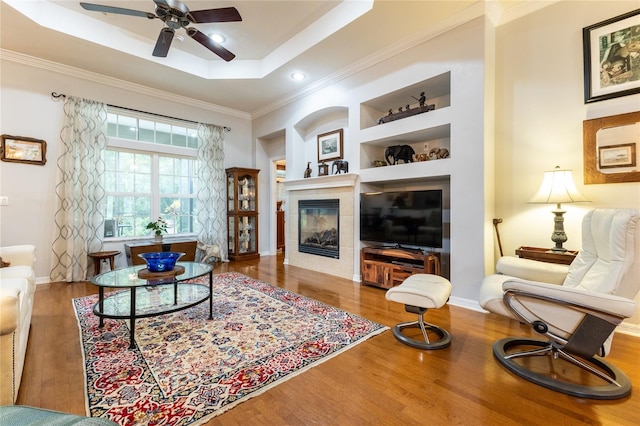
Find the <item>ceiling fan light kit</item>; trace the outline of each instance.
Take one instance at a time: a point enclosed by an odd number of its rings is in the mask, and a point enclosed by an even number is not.
[[[80,4],[85,10],[108,13],[162,20],[166,26],[162,28],[156,42],[153,52],[154,57],[166,57],[175,34],[175,30],[182,28],[186,31],[187,35],[226,61],[230,61],[236,56],[196,28],[190,26],[191,24],[206,23],[238,22],[243,20],[235,7],[228,7],[202,10],[198,11],[190,11],[186,5],[178,0],[153,0],[156,6],[155,13],[146,12],[117,7],[81,2]]]

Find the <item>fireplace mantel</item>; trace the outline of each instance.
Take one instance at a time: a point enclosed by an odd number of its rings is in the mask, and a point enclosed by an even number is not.
[[[343,187],[354,187],[358,178],[358,175],[354,173],[347,173],[345,174],[339,174],[293,180],[286,180],[282,182],[284,184],[286,191],[295,191]]]
[[[359,248],[353,248],[360,243],[355,240],[354,215],[355,207],[359,199],[355,192],[358,181],[360,175],[353,173],[347,173],[284,181],[286,192],[286,202],[289,207],[286,211],[287,240],[284,263],[290,265],[330,274],[352,280],[359,276]],[[299,203],[303,200],[325,200],[335,199],[339,200],[339,222],[337,227],[339,234],[339,258],[319,256],[299,251]]]

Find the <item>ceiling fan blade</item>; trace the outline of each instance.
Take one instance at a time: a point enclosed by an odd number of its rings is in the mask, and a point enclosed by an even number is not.
[[[128,9],[116,7],[81,2],[80,5],[85,10],[107,13],[109,13],[125,15],[143,17],[150,19],[154,19],[157,17],[152,13],[146,12]]]
[[[223,59],[228,62],[235,58],[235,54],[232,53],[223,47],[219,44],[215,42],[209,37],[203,33],[192,27],[186,29],[188,35],[211,51],[219,56]]]
[[[156,57],[166,57],[172,42],[175,32],[172,28],[164,27],[161,31],[159,35],[152,55]]]
[[[235,7],[226,7],[224,8],[220,8],[196,11],[191,11],[190,14],[194,23],[205,23],[228,22],[232,22],[243,21],[239,13]]]

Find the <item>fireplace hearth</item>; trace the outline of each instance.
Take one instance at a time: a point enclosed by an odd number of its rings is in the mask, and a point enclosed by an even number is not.
[[[339,229],[339,199],[321,199],[317,200],[299,200],[298,205],[298,238],[298,252],[339,259],[339,238],[340,234]]]

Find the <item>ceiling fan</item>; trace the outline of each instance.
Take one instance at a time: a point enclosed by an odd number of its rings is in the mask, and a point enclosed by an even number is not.
[[[189,24],[197,23],[232,22],[243,21],[236,7],[227,7],[194,11],[190,11],[187,6],[178,0],[153,0],[155,4],[155,14],[153,13],[103,5],[80,2],[80,6],[86,10],[133,16],[144,17],[150,19],[161,19],[165,24],[159,35],[152,56],[166,57],[177,28],[184,28],[189,36],[226,61],[230,61],[236,56],[206,35]]]

